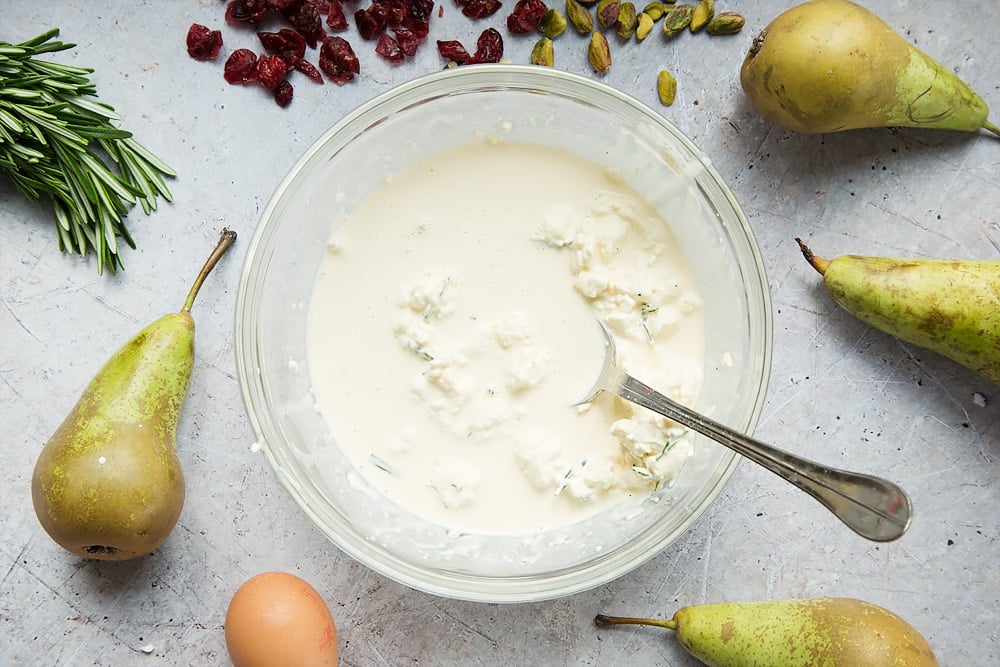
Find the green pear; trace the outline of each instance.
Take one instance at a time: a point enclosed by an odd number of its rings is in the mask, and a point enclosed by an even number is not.
[[[124,560],[151,553],[167,539],[181,513],[185,492],[184,478],[176,450],[176,431],[190,381],[194,357],[194,321],[189,311],[204,280],[235,240],[237,234],[227,229],[196,279],[180,312],[168,314],[148,325],[116,352],[90,381],[78,401],[42,449],[34,469],[31,488],[35,512],[43,528],[60,545],[76,555],[103,560]]]
[[[985,129],[1000,135],[1000,129],[987,121],[989,110],[983,99],[951,71],[912,45],[872,12],[847,0],[812,0],[796,6],[777,16],[755,39],[743,63],[740,75],[743,91],[761,114],[780,126],[800,133],[826,133],[859,128],[900,126],[969,131]]]
[[[886,609],[868,602],[846,598],[819,598],[811,599],[734,603],[719,603],[690,606],[679,609],[671,619],[649,619],[598,615],[595,620],[596,625],[641,624],[662,627],[675,631],[677,639],[688,652],[709,667],[831,667],[848,666],[855,667],[891,665],[895,667],[937,667],[938,661],[924,637],[902,618]]]
[[[1000,385],[1000,260],[901,259],[897,258],[844,255],[830,261],[816,256],[800,239],[796,239],[805,258],[821,274],[827,291],[840,306],[866,323],[910,343],[943,355],[976,372]]]

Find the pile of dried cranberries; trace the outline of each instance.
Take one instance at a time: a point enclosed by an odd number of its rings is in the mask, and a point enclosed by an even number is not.
[[[359,59],[348,41],[335,34],[348,30],[349,24],[342,0],[230,0],[226,7],[225,20],[229,25],[259,28],[264,22],[277,20],[288,25],[275,31],[257,31],[263,50],[259,53],[243,48],[232,51],[224,66],[224,78],[231,84],[259,84],[273,93],[276,102],[283,107],[292,102],[293,88],[287,77],[296,69],[313,81],[322,84],[325,77],[341,86],[349,82],[360,72]],[[370,0],[369,6],[355,10],[352,16],[362,39],[376,41],[375,53],[395,65],[412,56],[429,33],[434,0]],[[217,58],[223,43],[221,32],[196,23],[190,27],[186,40],[189,55],[196,60],[213,60]],[[305,57],[307,47],[314,49],[319,47],[318,68]]]
[[[276,102],[284,108],[292,101],[293,87],[288,78],[296,70],[318,84],[324,83],[324,76],[340,86],[351,81],[361,72],[359,60],[349,41],[335,34],[348,30],[349,24],[343,3],[356,0],[231,0],[226,5],[225,20],[228,25],[256,29],[261,45],[260,53],[246,48],[235,49],[228,57],[224,66],[224,77],[231,84],[258,84],[272,93]],[[434,0],[370,0],[368,7],[358,7],[352,15],[361,39],[375,42],[374,53],[394,65],[414,55],[429,33]],[[491,28],[483,31],[472,55],[458,41],[437,41],[438,50],[442,57],[460,64],[499,62],[503,52],[503,42],[500,33]],[[196,23],[191,25],[186,38],[188,55],[197,60],[216,60],[224,43],[221,32]],[[455,0],[466,15],[476,18],[488,16],[500,9],[500,0]],[[288,25],[272,32],[260,30],[262,24],[275,21]],[[317,66],[306,59],[306,48],[319,48]]]
[[[338,34],[349,30],[349,16],[353,17],[358,34],[363,40],[375,42],[373,50],[378,56],[395,65],[413,57],[430,32],[430,23],[436,0],[228,0],[225,10],[225,22],[229,25],[255,30],[261,44],[258,51],[246,48],[235,49],[226,59],[223,76],[230,84],[258,84],[271,93],[282,108],[291,102],[294,90],[289,78],[295,70],[320,85],[327,79],[341,86],[351,81],[360,73],[359,59],[350,43]],[[479,37],[472,54],[458,40],[436,40],[438,54],[447,61],[459,65],[501,61],[504,49],[503,38],[495,28],[486,28]],[[548,7],[544,0],[517,0],[506,20],[508,33],[522,35],[536,30]],[[222,32],[194,23],[187,34],[187,50],[192,59],[217,60],[223,45]],[[502,8],[501,0],[453,0],[464,16],[476,20],[492,16]],[[317,66],[306,58],[307,49],[318,49]],[[439,6],[436,13],[441,17],[444,7]],[[344,6],[353,2],[354,12]]]

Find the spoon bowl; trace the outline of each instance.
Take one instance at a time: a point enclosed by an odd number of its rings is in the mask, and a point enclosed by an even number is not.
[[[618,366],[615,342],[605,325],[599,322],[606,341],[604,361],[600,375],[590,393],[575,405],[589,404],[604,390],[658,413],[729,448],[788,481],[813,497],[856,533],[867,539],[878,542],[888,542],[900,538],[909,527],[912,507],[909,497],[899,486],[883,478],[831,468],[794,455],[740,433],[705,416],[667,397],[625,372]]]

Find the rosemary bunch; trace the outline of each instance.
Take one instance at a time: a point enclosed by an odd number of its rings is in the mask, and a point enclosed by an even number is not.
[[[162,178],[175,176],[174,171],[133,138],[131,133],[113,126],[112,121],[121,120],[112,107],[98,100],[95,87],[87,77],[94,70],[39,60],[38,55],[70,49],[76,45],[53,40],[60,32],[56,28],[18,45],[0,41],[0,168],[27,199],[38,203],[43,196],[52,202],[61,251],[85,255],[91,249],[96,253],[99,274],[107,267],[112,274],[122,266],[119,254],[119,238],[133,248],[135,244],[124,222],[128,211],[138,202],[147,215],[156,208],[158,196],[170,201],[172,197]]]

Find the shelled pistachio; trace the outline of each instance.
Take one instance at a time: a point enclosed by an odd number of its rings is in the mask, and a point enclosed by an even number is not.
[[[554,64],[554,45],[552,40],[548,37],[542,37],[536,42],[531,51],[530,58],[531,64],[552,67]]]
[[[593,30],[594,21],[593,16],[588,8],[581,4],[580,0],[566,0],[566,16],[571,24],[578,33],[583,34],[590,34]]]
[[[711,35],[728,35],[735,34],[741,31],[745,24],[745,18],[737,12],[728,11],[716,14],[706,26],[706,32]]]
[[[655,22],[664,16],[667,11],[666,5],[658,0],[653,0],[643,7],[642,12],[648,15]]]
[[[644,12],[640,12],[637,16],[637,23],[635,31],[635,34],[637,41],[642,41],[650,34],[655,23],[654,19],[649,15]]]
[[[591,35],[588,51],[588,59],[594,71],[599,74],[606,74],[610,69],[612,63],[610,49],[607,39],[603,33],[599,31],[594,31]]]
[[[713,17],[715,13],[714,0],[702,0],[693,8],[691,20],[689,24],[689,28],[692,33],[697,32],[706,26]]]
[[[628,1],[621,3],[618,18],[615,27],[616,32],[621,39],[627,40],[634,36],[638,21],[638,15],[634,3]]]
[[[557,9],[553,8],[549,8],[541,18],[538,25],[538,29],[541,34],[549,38],[553,38],[557,37],[563,33],[567,26],[567,21],[564,15]]]
[[[675,78],[666,70],[662,70],[658,73],[657,80],[657,90],[660,101],[665,106],[670,106],[675,100],[677,88],[677,83]]]
[[[663,31],[665,36],[669,38],[676,35],[688,27],[691,22],[693,11],[693,7],[687,4],[676,4],[671,9],[663,18]]]
[[[620,8],[620,0],[599,0],[596,10],[597,20],[600,25],[605,28],[613,28],[617,22]]]

